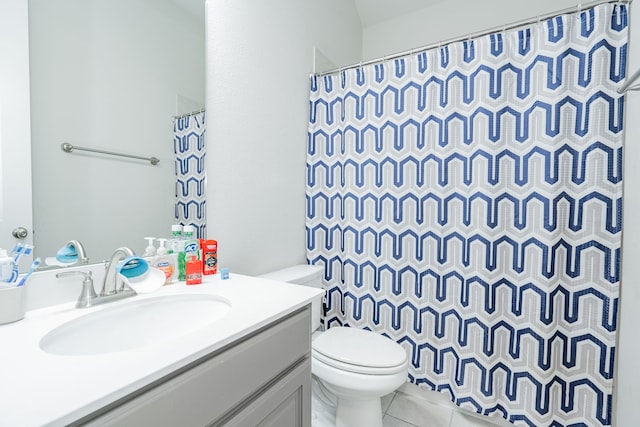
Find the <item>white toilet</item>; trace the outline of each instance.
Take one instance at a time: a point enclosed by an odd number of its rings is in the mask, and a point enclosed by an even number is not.
[[[331,406],[335,403],[335,427],[382,427],[381,397],[394,391],[406,381],[408,360],[406,353],[400,345],[382,335],[362,329],[345,327],[333,327],[324,332],[319,332],[321,311],[321,304],[319,300],[312,308],[312,374],[318,383],[313,389],[313,405],[314,419],[311,424],[315,427],[332,426],[334,417]],[[322,288],[322,268],[317,266],[297,265],[260,276],[262,278]],[[333,395],[327,397],[327,390]],[[331,410],[330,416],[325,414]]]

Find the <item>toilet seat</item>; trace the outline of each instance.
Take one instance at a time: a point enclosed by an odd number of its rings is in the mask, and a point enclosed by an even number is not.
[[[312,343],[312,355],[315,359],[335,368],[346,371],[372,375],[387,375],[406,370],[407,355],[403,348],[390,339],[377,333],[357,328],[341,327],[334,327],[319,335]]]

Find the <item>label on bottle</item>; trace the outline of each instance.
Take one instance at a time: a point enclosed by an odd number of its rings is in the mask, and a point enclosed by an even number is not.
[[[200,260],[195,257],[191,256],[186,263],[186,285],[202,284],[202,264],[201,260]]]
[[[203,274],[208,275],[216,274],[218,262],[217,257],[217,240],[201,240],[201,246],[203,257]]]
[[[200,257],[200,247],[198,240],[188,240],[182,241],[182,246],[181,250],[178,254],[178,271],[179,275],[178,280],[182,281],[186,281],[186,264],[188,259],[193,256],[197,259],[201,258]]]
[[[168,284],[172,283],[174,274],[174,267],[173,263],[168,260],[161,260],[156,262],[155,268],[162,271],[165,275],[165,285]]]

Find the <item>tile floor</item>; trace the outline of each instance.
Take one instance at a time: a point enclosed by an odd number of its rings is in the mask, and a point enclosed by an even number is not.
[[[444,394],[419,388],[411,383],[406,383],[395,392],[382,398],[383,422],[383,427],[473,427],[512,426],[512,424],[500,419],[490,419],[461,410],[448,399]]]

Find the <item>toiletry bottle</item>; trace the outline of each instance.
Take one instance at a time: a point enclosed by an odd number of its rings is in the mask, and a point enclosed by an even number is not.
[[[159,256],[166,255],[168,252],[166,245],[167,239],[163,238],[158,238],[158,241],[159,245],[157,250],[156,253]]]
[[[218,255],[217,257],[218,244],[216,240],[205,240],[201,240],[201,245],[203,264],[203,274],[206,275],[217,274],[217,267]]]
[[[183,230],[182,225],[178,224],[174,224],[171,229],[172,233],[171,238],[169,241],[169,245],[167,249],[171,250],[172,252],[177,254],[182,250]]]
[[[186,284],[189,285],[202,284],[202,261],[198,257],[196,252],[191,252],[187,254],[186,269]]]
[[[165,275],[166,279],[164,284],[166,285],[174,282],[177,277],[176,258],[174,254],[169,254],[167,249],[165,245],[167,239],[159,238],[159,246],[157,250],[157,256],[151,261],[151,266],[162,271]]]
[[[178,277],[178,281],[185,281],[186,279],[186,255],[184,251],[177,252]]]
[[[145,237],[145,240],[147,240],[148,244],[144,252],[143,257],[151,257],[155,255],[156,253],[156,249],[153,243],[155,239],[154,237]]]
[[[194,254],[198,260],[200,259],[199,252],[200,247],[198,240],[194,238],[195,228],[189,225],[184,225],[183,231],[182,249],[178,254],[178,260],[179,280],[183,281],[186,280],[186,263],[190,255]]]

